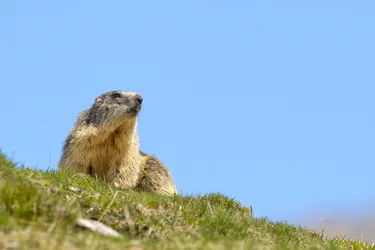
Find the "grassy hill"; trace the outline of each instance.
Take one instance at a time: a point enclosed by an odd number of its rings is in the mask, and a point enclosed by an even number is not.
[[[371,247],[362,242],[348,240],[341,238],[327,239],[316,233],[279,222],[271,222],[264,219],[252,217],[250,208],[241,206],[237,201],[219,194],[212,194],[197,196],[179,196],[167,198],[150,194],[122,190],[92,178],[67,172],[31,170],[21,166],[17,167],[4,156],[0,154],[0,249],[144,249],[371,249]],[[106,236],[76,224],[79,218],[93,219],[111,227],[119,233],[120,237]]]

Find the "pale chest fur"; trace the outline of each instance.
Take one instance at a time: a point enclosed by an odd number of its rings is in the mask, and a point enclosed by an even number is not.
[[[94,130],[76,131],[76,138],[73,142],[71,149],[70,159],[68,159],[70,165],[74,166],[77,170],[119,185],[125,188],[134,187],[138,181],[141,165],[141,157],[139,151],[139,141],[135,129],[130,129],[124,126],[116,129],[108,134],[101,133],[93,128]]]

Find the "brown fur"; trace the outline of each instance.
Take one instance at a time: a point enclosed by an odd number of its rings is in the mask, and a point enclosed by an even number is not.
[[[177,191],[171,175],[169,171],[160,160],[153,156],[148,155],[142,152],[141,151],[142,161],[142,173],[137,185],[136,190],[141,191],[152,192],[167,195],[173,193],[177,193]]]
[[[124,188],[128,188],[140,191],[153,192],[158,194],[169,195],[177,192],[171,176],[167,168],[156,158],[145,154],[139,150],[139,139],[136,131],[138,112],[141,108],[137,106],[136,98],[141,96],[131,92],[118,91],[121,95],[122,100],[111,97],[115,91],[104,94],[97,98],[93,106],[89,109],[81,112],[73,128],[65,141],[61,158],[59,164],[59,168],[63,169],[68,168],[74,169],[76,172],[83,173],[99,178]],[[137,107],[137,112],[134,111],[134,107]]]

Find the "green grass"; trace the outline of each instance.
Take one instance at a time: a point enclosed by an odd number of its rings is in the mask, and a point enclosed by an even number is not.
[[[234,200],[219,194],[167,197],[122,190],[89,177],[81,176],[65,171],[42,171],[19,167],[0,154],[0,249],[167,249],[373,249],[363,242],[347,240],[343,238],[327,239],[319,234],[280,222],[271,222],[266,219],[252,217],[251,210]],[[82,217],[100,221],[116,230],[121,234],[120,238],[104,236],[86,229],[76,226],[75,220]]]

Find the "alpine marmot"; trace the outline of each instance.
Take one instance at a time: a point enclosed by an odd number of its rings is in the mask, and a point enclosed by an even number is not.
[[[138,114],[141,109],[143,98],[137,93],[125,91],[112,91],[103,94],[96,98],[94,104],[88,109],[81,112],[63,145],[62,154],[58,167],[62,169],[70,168],[79,173],[87,174],[91,176],[96,177],[126,189],[131,189],[139,191],[150,192],[163,195],[168,195],[177,194],[177,190],[169,170],[156,157],[146,154],[139,149],[139,139],[136,131]]]

